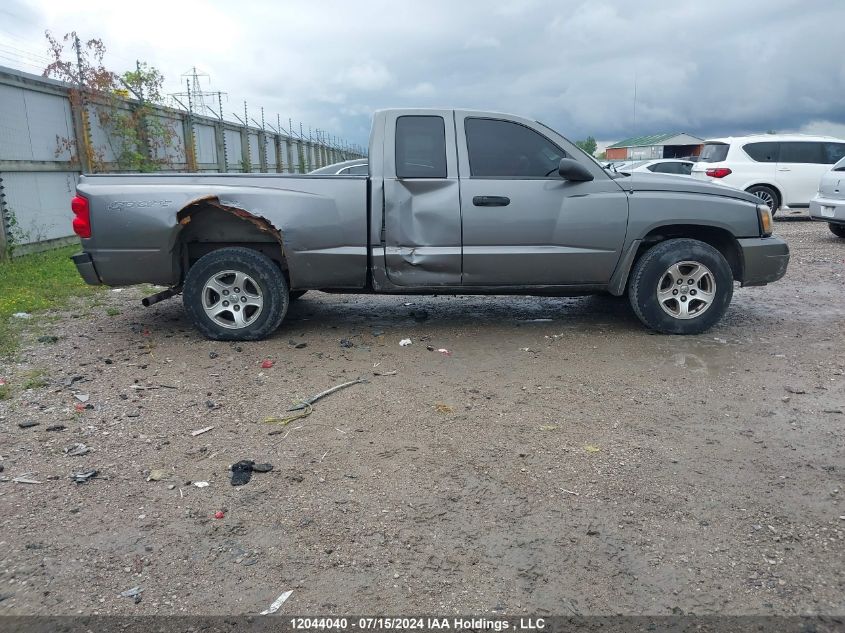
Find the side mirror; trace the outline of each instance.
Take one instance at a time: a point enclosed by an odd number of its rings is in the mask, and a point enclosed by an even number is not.
[[[584,182],[594,180],[593,176],[587,168],[577,161],[569,158],[563,158],[560,162],[558,172],[563,179],[576,182]]]

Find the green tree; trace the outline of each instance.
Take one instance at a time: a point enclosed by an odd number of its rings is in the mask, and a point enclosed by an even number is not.
[[[587,153],[593,155],[597,148],[596,140],[592,136],[588,136],[585,140],[576,141],[576,145],[581,149]]]
[[[178,137],[173,123],[157,115],[156,106],[163,105],[164,97],[162,93],[163,77],[158,70],[139,61],[135,69],[119,75],[106,68],[102,62],[107,48],[100,39],[92,39],[82,43],[75,32],[68,33],[60,40],[47,31],[45,35],[49,43],[52,61],[43,72],[44,76],[56,78],[69,84],[69,96],[72,106],[81,113],[83,129],[77,132],[83,147],[79,148],[75,139],[57,138],[57,155],[69,150],[76,160],[80,149],[87,155],[92,171],[99,172],[115,169],[125,171],[151,172],[172,164],[173,158],[170,154]],[[93,113],[106,135],[106,140],[115,158],[114,164],[106,165],[103,149],[92,147],[88,118]]]

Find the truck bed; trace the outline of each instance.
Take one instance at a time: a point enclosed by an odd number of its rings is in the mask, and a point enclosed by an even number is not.
[[[96,175],[80,177],[78,192],[89,199],[92,233],[85,246],[100,282],[114,286],[148,283],[167,285],[178,284],[180,273],[180,234],[193,222],[202,221],[201,214],[185,211],[198,208],[221,209],[253,221],[252,225],[262,229],[268,243],[281,242],[287,264],[292,288],[364,288],[367,276],[367,177],[261,174],[215,174]],[[202,236],[202,241],[237,241],[236,227],[217,221]],[[284,233],[274,229],[282,226],[288,227]]]

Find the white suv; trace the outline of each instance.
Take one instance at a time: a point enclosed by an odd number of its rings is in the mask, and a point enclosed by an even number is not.
[[[773,214],[781,207],[806,208],[818,189],[820,180],[833,164],[845,157],[845,141],[837,138],[796,134],[792,135],[765,134],[761,135],[715,139],[706,141],[698,161],[694,164],[691,174],[694,178],[706,179],[755,194],[771,208]]]

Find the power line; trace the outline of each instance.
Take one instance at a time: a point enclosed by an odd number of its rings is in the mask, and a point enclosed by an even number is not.
[[[8,52],[22,56],[40,62],[50,62],[48,57],[39,55],[25,49],[22,49],[0,41],[0,47],[7,49]]]
[[[18,68],[30,73],[34,68],[35,72],[32,74],[41,74],[45,68],[37,64],[18,58],[7,56],[0,51],[0,58],[18,67],[28,67],[26,68]]]
[[[31,46],[33,42],[33,38],[25,38],[18,35],[10,32],[4,29],[0,29],[0,35],[10,39],[15,40],[21,45],[27,46]],[[46,40],[44,43],[46,48]]]

